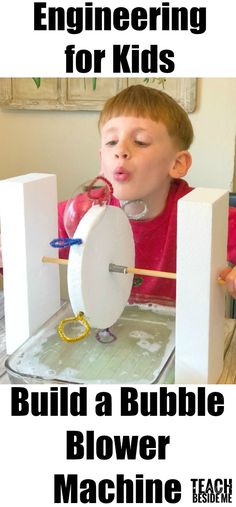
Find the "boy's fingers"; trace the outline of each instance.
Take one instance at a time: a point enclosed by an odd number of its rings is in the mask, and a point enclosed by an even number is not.
[[[220,273],[220,277],[225,281],[226,288],[230,295],[235,299],[236,299],[236,267],[232,268],[226,268]]]
[[[4,267],[3,266],[2,261],[2,254],[1,239],[1,233],[0,235],[0,268]]]
[[[226,280],[227,275],[232,271],[232,268],[228,267],[224,268],[219,274],[219,275],[222,280]]]

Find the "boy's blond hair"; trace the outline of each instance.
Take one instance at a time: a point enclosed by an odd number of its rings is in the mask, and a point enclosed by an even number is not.
[[[164,92],[153,88],[142,85],[133,85],[123,90],[116,95],[107,100],[100,115],[99,122],[99,128],[102,128],[106,122],[115,117],[122,116],[134,116],[138,117],[149,118],[155,121],[164,123],[170,136],[175,140],[179,149],[188,149],[193,140],[193,128],[187,114],[184,110],[174,99]]]

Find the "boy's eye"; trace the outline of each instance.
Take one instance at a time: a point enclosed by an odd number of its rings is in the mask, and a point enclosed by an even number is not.
[[[117,141],[115,140],[111,140],[107,142],[106,141],[106,145],[111,146],[113,146],[117,144]]]
[[[144,141],[140,140],[135,140],[136,141],[134,142],[140,146],[148,146],[148,143]]]

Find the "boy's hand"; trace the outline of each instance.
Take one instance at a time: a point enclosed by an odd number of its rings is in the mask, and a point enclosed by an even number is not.
[[[220,273],[220,278],[221,278],[225,281],[225,285],[227,290],[231,296],[235,299],[236,299],[236,266],[235,266],[232,268],[228,267],[223,270]]]

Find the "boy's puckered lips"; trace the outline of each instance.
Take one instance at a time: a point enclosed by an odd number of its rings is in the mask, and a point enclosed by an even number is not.
[[[130,175],[128,171],[123,167],[117,167],[114,172],[113,175],[115,181],[119,182],[123,182],[127,181],[130,177]]]

